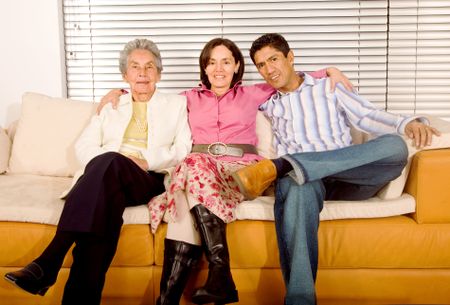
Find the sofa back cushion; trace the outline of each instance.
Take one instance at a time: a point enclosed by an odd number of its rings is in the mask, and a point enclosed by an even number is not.
[[[0,128],[0,174],[5,172],[7,168],[8,164],[8,159],[9,161],[11,143],[9,138],[6,132],[3,128]]]
[[[272,159],[277,157],[276,152],[272,144],[273,136],[272,130],[271,128],[271,124],[268,118],[264,115],[262,111],[258,111],[256,119],[256,132],[258,140],[257,147],[258,154],[268,159]]]
[[[13,141],[11,156],[9,164],[9,172],[16,173],[33,174],[64,177],[73,175],[80,166],[75,155],[74,144],[91,117],[95,112],[96,104],[82,101],[78,101],[62,98],[55,98],[36,93],[25,93],[22,98],[21,114]]]

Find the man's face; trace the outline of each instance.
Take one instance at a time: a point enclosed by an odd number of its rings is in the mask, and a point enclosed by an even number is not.
[[[256,67],[259,72],[266,82],[281,92],[290,92],[298,88],[298,78],[293,67],[294,57],[291,50],[285,57],[282,52],[270,46],[266,46],[255,53],[254,58]]]

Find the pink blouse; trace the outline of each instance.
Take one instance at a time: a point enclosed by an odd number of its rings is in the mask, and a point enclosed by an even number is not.
[[[238,82],[224,94],[218,97],[210,90],[203,85],[183,92],[187,99],[188,117],[194,144],[208,144],[216,142],[222,142],[228,144],[248,144],[257,145],[256,126],[256,116],[259,106],[265,102],[277,90],[265,83],[245,86]],[[246,154],[241,158],[231,157],[227,156],[219,158],[223,160],[257,160],[263,158],[253,154]],[[326,68],[309,74],[316,78],[321,78],[326,77]]]

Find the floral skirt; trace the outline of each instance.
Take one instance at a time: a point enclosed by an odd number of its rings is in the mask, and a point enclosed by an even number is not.
[[[191,153],[177,166],[172,174],[169,186],[166,192],[155,197],[148,204],[150,212],[151,228],[154,233],[167,212],[168,221],[176,221],[176,206],[181,203],[175,202],[175,198],[174,193],[182,191],[188,199],[189,209],[198,204],[202,204],[217,216],[227,223],[236,220],[234,211],[235,207],[243,201],[244,197],[239,191],[238,187],[231,175],[234,171],[253,163],[257,161],[222,161],[207,154],[201,153]]]

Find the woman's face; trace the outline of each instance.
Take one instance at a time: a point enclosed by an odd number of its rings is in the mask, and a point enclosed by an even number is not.
[[[205,69],[205,72],[211,85],[211,89],[215,94],[220,96],[226,92],[230,87],[234,74],[238,72],[240,63],[236,63],[231,51],[223,45],[219,45],[212,49],[208,63]]]
[[[136,49],[129,54],[127,64],[127,69],[123,78],[130,86],[132,95],[135,100],[142,100],[137,96],[144,96],[149,95],[151,96],[156,88],[156,84],[160,79],[160,74],[156,66],[156,61],[154,55],[147,50],[140,49]]]

